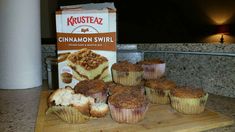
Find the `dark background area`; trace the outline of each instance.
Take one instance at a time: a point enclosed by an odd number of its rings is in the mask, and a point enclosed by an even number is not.
[[[235,0],[165,0],[160,2],[151,0],[145,1],[121,0],[81,0],[77,1],[73,0],[57,0],[57,8],[62,5],[69,5],[87,3],[114,2],[117,9],[117,29],[118,43],[172,43],[191,42],[195,43],[200,42],[205,42],[204,38],[214,34],[218,34],[218,27],[222,25],[226,27],[226,33],[233,37],[235,33]],[[214,18],[218,19],[228,19],[221,23],[216,23],[216,19],[215,21]],[[229,18],[225,16],[229,16]]]

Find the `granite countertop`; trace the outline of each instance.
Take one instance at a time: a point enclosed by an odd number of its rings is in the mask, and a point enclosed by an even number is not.
[[[47,89],[47,86],[45,82],[44,85],[40,87],[30,89],[22,90],[0,90],[0,132],[33,132],[34,130],[39,104],[40,91],[43,90]],[[235,98],[232,98],[221,96],[210,94],[207,104],[207,108],[214,109],[212,110],[216,111],[233,118],[235,121]],[[234,132],[235,130],[235,124],[231,125],[233,126],[228,126],[226,127],[209,130],[208,132]]]

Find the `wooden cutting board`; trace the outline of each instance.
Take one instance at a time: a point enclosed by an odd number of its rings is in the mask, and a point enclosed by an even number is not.
[[[185,132],[183,131],[191,132],[195,132],[202,131],[214,128],[222,127],[224,126],[231,125],[235,122],[230,118],[225,116],[207,109],[203,113],[196,115],[184,115],[177,112],[170,107],[170,105],[150,105],[149,109],[147,112],[144,120],[136,124],[121,124],[116,122],[111,119],[110,115],[108,115],[104,118],[99,119],[91,120],[83,124],[68,124],[59,119],[53,115],[45,115],[45,111],[47,110],[47,99],[49,95],[49,91],[42,91],[40,100],[40,104],[37,119],[35,130],[37,132],[91,132],[95,131],[104,132],[108,131],[109,132],[120,132],[125,131],[145,132],[143,131],[154,132],[176,131]]]

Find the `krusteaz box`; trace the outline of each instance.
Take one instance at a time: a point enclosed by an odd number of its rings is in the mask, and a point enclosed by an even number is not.
[[[80,5],[64,6],[56,12],[56,19],[57,39],[58,61],[59,88],[63,88],[66,86],[71,86],[72,88],[80,81],[84,80],[101,79],[105,81],[112,81],[111,72],[111,67],[116,61],[116,10],[113,3],[93,3],[91,4],[84,4]]]

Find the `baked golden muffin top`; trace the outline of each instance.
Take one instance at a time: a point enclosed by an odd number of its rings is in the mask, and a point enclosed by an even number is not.
[[[202,88],[195,88],[187,87],[183,86],[185,87],[180,87],[172,90],[170,94],[173,96],[185,98],[199,98],[205,96],[206,93],[204,92]]]
[[[176,88],[176,86],[175,82],[171,81],[172,80],[162,79],[155,79],[153,80],[148,80],[145,82],[145,86],[149,88],[158,89],[167,90],[171,90],[175,88]]]
[[[141,86],[125,86],[118,84],[116,84],[116,86],[111,87],[107,88],[109,89],[109,94],[112,95],[118,93],[130,92],[135,93],[133,92],[139,93],[143,93],[144,92]]]
[[[143,69],[140,65],[129,63],[131,62],[126,61],[123,61],[116,63],[112,65],[112,69],[116,70],[117,71],[127,72],[132,71],[143,71]]]
[[[100,92],[105,92],[106,90],[106,86],[103,80],[85,80],[81,81],[75,85],[75,88],[74,86],[75,93],[80,93],[85,95],[88,96],[92,94],[94,94]]]
[[[135,108],[139,108],[147,105],[148,103],[148,102],[145,96],[140,93],[136,92],[133,92],[127,91],[125,92],[119,92],[109,97],[108,102],[118,108],[131,109]]]
[[[157,64],[161,64],[166,63],[164,61],[158,58],[154,58],[154,59],[143,60],[143,61],[138,62],[138,64],[148,65]]]

